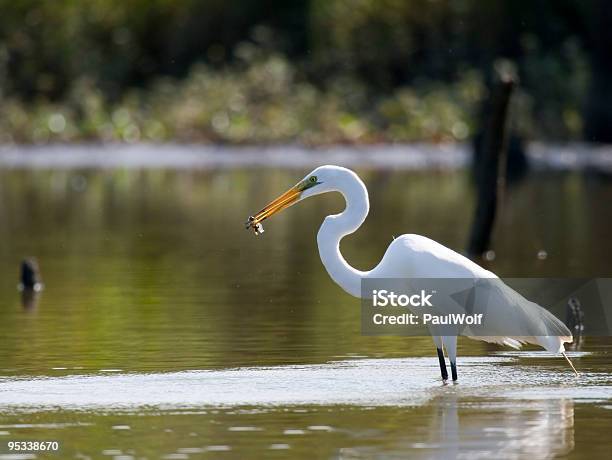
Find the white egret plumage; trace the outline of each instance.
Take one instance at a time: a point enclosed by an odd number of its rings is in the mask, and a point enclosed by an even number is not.
[[[499,279],[496,275],[456,252],[424,236],[408,234],[395,238],[389,246],[379,264],[370,271],[360,271],[350,266],[340,252],[340,242],[343,237],[356,231],[364,222],[369,211],[369,201],[367,189],[361,179],[351,170],[337,166],[326,165],[316,168],[302,180],[250,218],[245,225],[257,234],[263,231],[261,222],[276,213],[304,199],[327,192],[340,192],[346,200],[346,208],[340,214],[327,216],[320,228],[317,238],[320,257],[331,278],[348,293],[356,297],[362,297],[361,283],[364,278],[436,278]],[[541,346],[550,352],[563,354],[576,374],[576,370],[565,354],[564,343],[573,341],[572,334],[562,322],[553,315],[536,304],[528,301],[507,287],[508,296],[488,309],[493,308],[508,321],[528,323],[538,322],[538,330],[554,331],[554,335],[520,336],[513,337],[494,334],[469,338],[493,342],[517,348],[524,343],[532,343]],[[445,349],[450,361],[453,380],[457,380],[456,359],[457,336],[434,336],[433,340],[436,346],[443,380],[448,378],[444,354]]]

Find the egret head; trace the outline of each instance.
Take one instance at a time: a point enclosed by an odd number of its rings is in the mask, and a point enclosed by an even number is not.
[[[326,165],[317,168],[308,174],[301,180],[287,191],[271,202],[256,214],[249,217],[246,223],[246,228],[254,230],[255,234],[263,233],[261,222],[288,207],[306,198],[330,191],[335,190],[334,183],[339,171],[349,171],[344,168]]]

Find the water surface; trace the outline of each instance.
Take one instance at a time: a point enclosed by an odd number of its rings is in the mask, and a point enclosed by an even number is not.
[[[442,386],[431,340],[425,337],[361,337],[358,303],[331,282],[318,259],[315,236],[323,217],[342,208],[340,196],[319,197],[300,204],[269,221],[264,235],[257,238],[243,229],[244,218],[301,178],[309,169],[104,169],[0,169],[0,444],[9,439],[59,439],[63,458],[162,458],[273,456],[352,458],[421,456],[425,457],[516,458],[527,454],[540,457],[596,458],[607,452],[607,436],[612,425],[612,342],[606,338],[588,338],[572,356],[582,375],[576,380],[564,360],[533,349],[517,353],[466,338],[459,341],[459,384]],[[501,276],[580,277],[612,275],[608,256],[612,251],[612,183],[602,175],[541,171],[509,191],[495,235],[496,257],[489,267]],[[375,265],[394,236],[407,232],[424,234],[460,251],[465,247],[474,200],[468,176],[464,170],[396,171],[369,167],[358,169],[370,190],[372,211],[362,229],[342,243],[347,260],[363,270]],[[16,287],[19,261],[26,255],[38,256],[46,288],[40,295],[24,303]]]

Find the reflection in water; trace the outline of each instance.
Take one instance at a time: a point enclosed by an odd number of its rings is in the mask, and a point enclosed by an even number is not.
[[[570,399],[522,400],[510,402],[498,399],[479,401],[471,399],[464,399],[452,394],[440,396],[430,401],[432,409],[429,427],[429,435],[426,442],[419,441],[401,444],[401,450],[413,449],[430,458],[460,458],[469,454],[469,458],[522,458],[529,456],[536,458],[546,458],[566,454],[574,448],[574,402]]]
[[[31,312],[37,310],[40,295],[40,291],[33,289],[23,289],[21,292],[21,304],[24,310]]]

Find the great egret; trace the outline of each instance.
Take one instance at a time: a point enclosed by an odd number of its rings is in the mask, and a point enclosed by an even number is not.
[[[360,271],[350,266],[341,254],[339,246],[342,238],[356,231],[364,221],[369,211],[368,192],[362,180],[351,170],[339,166],[327,165],[318,167],[286,192],[270,203],[246,222],[246,227],[258,234],[264,232],[261,222],[282,210],[304,199],[327,192],[339,192],[345,197],[346,207],[340,214],[327,216],[320,228],[317,239],[320,257],[331,278],[348,293],[356,297],[362,297],[361,282],[363,278],[464,278],[475,279],[492,278],[499,279],[496,275],[456,252],[426,237],[413,234],[406,234],[394,239],[378,265],[370,271]],[[492,307],[498,312],[518,323],[540,322],[541,330],[553,330],[562,332],[555,335],[505,337],[501,336],[469,337],[519,348],[525,342],[540,345],[548,351],[562,354],[577,375],[575,368],[565,353],[564,343],[573,341],[571,333],[563,323],[550,313],[507,288],[508,292],[516,294],[513,299],[497,303]],[[436,346],[443,381],[448,379],[444,351],[449,357],[453,381],[457,381],[456,356],[457,336],[434,336],[433,340]],[[517,308],[516,298],[523,299]]]

